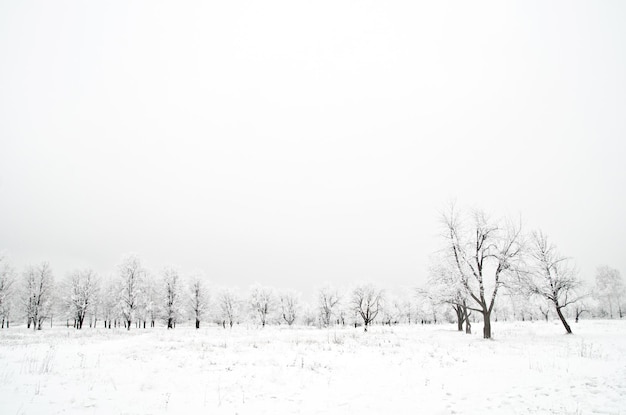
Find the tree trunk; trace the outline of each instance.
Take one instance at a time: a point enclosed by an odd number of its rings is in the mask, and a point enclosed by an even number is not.
[[[491,328],[490,313],[488,312],[483,312],[484,325],[483,332],[483,338],[486,339],[490,339],[491,337]]]
[[[457,331],[463,331],[463,325],[464,319],[462,307],[458,305],[453,306],[457,317]]]
[[[200,328],[200,321],[197,317],[196,320],[196,325],[195,323],[196,329],[198,329]]]
[[[557,306],[556,309],[558,315],[566,330],[568,334],[572,334],[572,331],[569,325],[566,321],[561,311],[561,307]]]
[[[131,322],[132,322],[131,320],[127,320],[127,330],[130,331],[131,327]]]
[[[170,329],[174,328],[173,327],[173,320],[172,318],[168,318],[167,324],[167,328]]]
[[[464,306],[463,309],[465,324],[465,330],[466,334],[471,334],[471,323],[469,317],[470,317],[470,313],[468,313],[468,310],[466,306]]]

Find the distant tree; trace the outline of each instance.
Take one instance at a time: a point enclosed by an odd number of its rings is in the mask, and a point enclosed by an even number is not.
[[[441,302],[433,297],[432,293],[426,288],[421,287],[414,290],[414,297],[416,301],[416,318],[423,324],[428,324],[432,323],[436,324],[441,321],[445,313],[443,308],[448,308],[449,305]]]
[[[180,275],[178,270],[171,266],[163,268],[162,275],[162,297],[161,301],[162,313],[163,318],[167,325],[168,330],[174,328],[182,312],[183,305],[181,291],[182,293],[182,284]]]
[[[397,307],[399,308],[399,312],[400,316],[402,322],[409,324],[415,323],[415,315],[416,307],[415,300],[412,299],[410,294],[406,294],[412,290],[408,289],[407,288],[407,292],[403,292],[398,299]]]
[[[303,324],[307,326],[311,326],[315,325],[318,319],[318,312],[315,307],[314,307],[310,305],[306,305],[303,307],[302,318]]]
[[[47,262],[43,262],[36,266],[28,266],[23,275],[23,302],[27,317],[27,326],[29,329],[32,324],[34,330],[41,330],[43,321],[49,317],[53,304],[53,300],[54,280],[51,268]]]
[[[146,271],[142,284],[142,292],[140,298],[140,308],[142,312],[144,321],[144,329],[146,322],[150,321],[150,327],[155,327],[155,322],[158,317],[160,310],[159,306],[162,304],[161,291],[162,287],[158,286],[157,279],[150,273]]]
[[[280,311],[282,320],[290,326],[294,323],[298,315],[300,307],[300,297],[298,293],[293,291],[289,291],[282,293],[279,297],[280,307]]]
[[[195,325],[196,329],[200,329],[200,323],[208,308],[208,293],[202,280],[199,276],[196,276],[191,278],[189,297],[189,308],[195,320]]]
[[[575,323],[578,323],[581,316],[585,313],[590,313],[590,307],[588,306],[587,299],[586,297],[583,297],[572,306],[574,307],[573,314],[575,319]]]
[[[533,309],[535,305],[529,297],[528,293],[522,291],[522,289],[518,286],[516,286],[511,289],[503,291],[503,296],[507,305],[511,312],[513,320],[525,321],[533,319]]]
[[[218,294],[217,299],[217,304],[222,321],[222,325],[225,329],[227,324],[232,328],[238,317],[240,309],[240,301],[239,297],[235,291],[226,288],[221,290]]]
[[[352,300],[351,302],[354,310],[362,319],[364,326],[364,331],[367,331],[368,327],[374,320],[382,309],[383,307],[383,292],[370,284],[357,286],[352,293]]]
[[[576,271],[568,258],[564,257],[557,251],[556,246],[548,241],[548,237],[541,232],[533,232],[529,254],[529,268],[520,274],[522,285],[530,294],[538,296],[549,302],[553,307],[567,332],[573,333],[563,313],[563,308],[578,301],[578,297],[575,291],[579,286],[580,282],[576,275]],[[541,311],[547,321],[549,311],[545,309]]]
[[[66,285],[69,292],[67,297],[69,301],[69,306],[72,314],[75,320],[75,327],[81,330],[88,311],[92,310],[96,304],[99,288],[99,279],[96,273],[90,269],[83,270],[76,270],[69,274]]]
[[[4,254],[0,252],[0,310],[1,328],[9,328],[10,316],[13,302],[15,277],[15,271]]]
[[[125,321],[127,330],[130,330],[132,322],[140,305],[140,298],[142,291],[142,285],[146,275],[146,271],[143,267],[139,256],[135,254],[129,254],[124,256],[121,262],[118,266],[118,271],[120,287],[119,292],[120,305],[121,313]]]
[[[336,289],[335,289],[327,285],[318,290],[318,306],[320,317],[321,325],[325,327],[329,326],[333,321],[335,315],[340,304],[340,297]]]
[[[275,299],[272,289],[258,285],[255,285],[250,288],[249,304],[252,314],[258,318],[263,328],[265,327],[269,316],[274,311]]]
[[[605,308],[608,315],[613,319],[614,313],[614,309],[617,309],[620,320],[623,316],[622,302],[624,297],[625,289],[624,281],[619,271],[618,270],[605,265],[599,267],[598,268],[596,274],[596,294],[601,303]]]
[[[486,214],[480,211],[474,211],[472,215],[463,217],[456,212],[453,205],[448,213],[443,215],[443,220],[447,236],[448,252],[459,273],[460,281],[474,306],[468,308],[482,314],[483,320],[483,337],[487,339],[491,338],[491,317],[499,290],[507,278],[513,275],[521,258],[522,252],[522,246],[521,227],[509,223],[505,224],[489,219]]]
[[[119,286],[113,277],[109,276],[101,281],[101,287],[99,299],[100,312],[104,323],[104,328],[112,328],[113,320],[116,320],[119,316],[120,305],[119,298]]]
[[[390,326],[398,323],[400,319],[402,314],[400,305],[398,299],[394,296],[387,295],[385,298],[385,302],[383,307],[381,308],[380,317],[382,324]]]

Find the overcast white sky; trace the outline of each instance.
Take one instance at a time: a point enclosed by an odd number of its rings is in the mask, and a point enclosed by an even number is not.
[[[624,1],[418,2],[329,1],[171,2],[148,1],[66,2],[0,2],[0,249],[8,250],[17,266],[48,259],[59,278],[72,268],[89,266],[104,274],[113,271],[123,253],[135,251],[155,270],[171,262],[186,271],[200,268],[214,284],[246,286],[254,282],[308,291],[325,280],[341,286],[363,278],[388,286],[414,286],[424,281],[428,257],[438,247],[438,212],[453,197],[462,205],[479,206],[498,215],[522,215],[527,229],[543,228],[564,253],[575,258],[583,276],[592,279],[597,265],[606,264],[626,272],[626,5]]]

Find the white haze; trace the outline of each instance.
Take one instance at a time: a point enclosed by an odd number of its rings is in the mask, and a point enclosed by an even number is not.
[[[626,272],[626,166],[626,3],[617,1],[429,2],[330,1],[306,2],[282,1],[254,2],[1,2],[0,14],[0,249],[7,249],[17,266],[48,259],[59,277],[73,268],[89,266],[104,274],[111,272],[123,253],[135,250],[154,270],[169,262],[189,271],[198,268],[215,284],[246,286],[254,282],[309,291],[326,280],[340,286],[364,278],[388,286],[414,286],[424,281],[429,254],[438,248],[438,213],[450,199],[501,215],[522,216],[527,229],[542,228],[567,256],[575,257],[584,278],[592,279],[597,265],[606,264]]]

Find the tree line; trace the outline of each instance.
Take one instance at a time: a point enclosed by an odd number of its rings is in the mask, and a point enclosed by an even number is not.
[[[45,321],[63,321],[79,330],[87,323],[90,327],[121,328],[128,329],[154,327],[159,320],[169,329],[173,329],[181,321],[190,319],[198,330],[202,321],[211,321],[225,328],[244,322],[255,322],[263,327],[267,324],[300,324],[325,326],[349,323],[367,328],[377,317],[383,306],[383,291],[371,284],[357,285],[348,297],[338,295],[339,291],[327,285],[318,290],[318,306],[303,304],[300,293],[290,290],[279,292],[273,288],[254,284],[244,294],[233,288],[211,289],[201,275],[183,276],[176,267],[166,266],[155,276],[145,268],[138,254],[128,254],[118,263],[116,275],[112,278],[104,279],[91,269],[74,270],[57,284],[50,264],[46,262],[27,266],[22,273],[18,274],[5,255],[0,255],[0,316],[2,328],[9,328],[12,322],[22,320],[29,329],[42,330]]]
[[[252,322],[263,327],[269,324],[332,326],[336,324],[362,327],[365,331],[373,324],[456,322],[457,330],[471,333],[472,322],[483,322],[483,338],[492,338],[492,320],[528,320],[549,319],[554,313],[568,333],[573,332],[567,318],[578,321],[581,316],[608,318],[623,317],[625,286],[620,272],[608,266],[598,266],[594,286],[584,285],[572,259],[561,254],[545,233],[538,231],[523,233],[520,223],[505,219],[495,220],[480,210],[459,211],[453,206],[442,215],[441,248],[431,256],[427,284],[395,296],[373,284],[359,284],[348,290],[341,290],[328,284],[318,288],[313,303],[305,303],[300,293],[292,290],[278,291],[271,287],[253,285],[244,293],[236,289],[210,287],[200,273],[184,276],[176,267],[167,266],[155,274],[149,272],[137,254],[127,254],[121,260],[113,277],[103,278],[91,269],[74,270],[57,283],[48,262],[27,266],[19,274],[5,255],[0,255],[0,326],[7,329],[16,320],[35,330],[41,330],[45,321],[61,321],[80,330],[83,326],[125,329],[155,327],[157,320],[173,330],[180,321],[189,321],[199,329],[202,322],[212,322],[226,328],[245,322]]]

